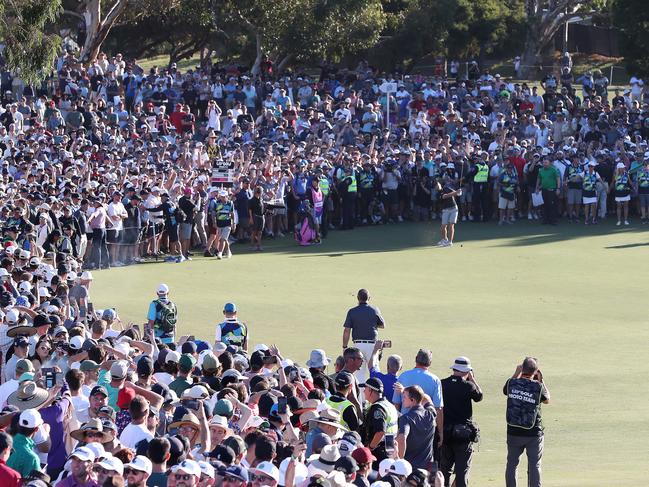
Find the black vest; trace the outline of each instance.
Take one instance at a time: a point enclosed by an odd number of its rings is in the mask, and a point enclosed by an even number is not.
[[[540,383],[527,379],[517,378],[519,379],[510,379],[507,384],[507,402],[506,421],[509,426],[520,428],[528,430],[536,426],[541,402],[542,386]]]

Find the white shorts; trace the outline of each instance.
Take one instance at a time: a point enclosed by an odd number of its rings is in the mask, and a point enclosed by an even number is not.
[[[227,227],[217,227],[217,233],[219,238],[223,240],[227,240],[229,238],[231,231],[231,227],[229,226]]]
[[[505,198],[501,197],[499,197],[498,202],[498,207],[500,210],[513,209],[515,208],[515,200],[509,200]]]
[[[583,196],[582,201],[584,205],[592,204],[596,204],[598,199],[597,197],[584,197]]]
[[[458,213],[458,208],[448,208],[442,210],[441,223],[442,225],[453,224],[457,223]]]
[[[626,195],[628,196],[619,197],[615,197],[615,201],[618,202],[626,202],[630,201],[631,197],[630,195]]]

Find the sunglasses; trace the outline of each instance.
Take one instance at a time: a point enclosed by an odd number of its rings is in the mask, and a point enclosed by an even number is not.
[[[135,469],[129,468],[124,468],[124,475],[128,475],[133,474],[135,475],[141,473],[140,471]]]
[[[183,474],[175,473],[174,476],[175,480],[180,481],[178,480],[186,481],[190,481],[193,476],[189,474]]]
[[[223,482],[236,483],[241,482],[241,479],[237,478],[238,477],[231,476],[227,475],[229,476],[224,476],[223,481]]]
[[[275,480],[272,477],[262,474],[249,473],[250,480],[253,482],[255,481],[266,482],[273,482],[274,484]]]

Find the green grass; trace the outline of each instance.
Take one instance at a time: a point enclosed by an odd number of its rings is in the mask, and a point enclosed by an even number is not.
[[[138,63],[143,69],[146,74],[152,67],[156,66],[162,69],[166,69],[169,64],[169,55],[159,55],[139,60]],[[200,63],[200,57],[198,52],[191,57],[177,62],[177,69],[184,73],[190,69],[195,69]]]
[[[525,221],[505,228],[490,224],[463,224],[458,227],[457,244],[453,249],[433,249],[429,243],[440,239],[436,224],[410,224],[332,233],[322,246],[301,249],[288,239],[269,244],[265,254],[248,253],[243,246],[234,246],[234,259],[223,261],[198,259],[186,264],[151,264],[96,273],[91,295],[98,308],[116,305],[123,319],[142,322],[158,283],[167,282],[180,311],[180,331],[211,339],[224,302],[236,301],[242,318],[250,325],[253,343],[276,343],[285,354],[303,362],[312,348],[323,347],[332,355],[340,352],[342,323],[358,288],[367,287],[388,321],[382,336],[393,340],[395,353],[402,354],[409,368],[419,346],[434,350],[433,371],[444,378],[455,355],[470,356],[486,397],[474,410],[483,438],[473,463],[472,485],[504,485],[505,437],[503,383],[526,354],[539,357],[553,399],[543,410],[546,432],[544,486],[581,486],[644,485],[649,475],[645,452],[649,426],[646,419],[648,395],[645,370],[647,338],[647,290],[649,286],[649,231],[639,225],[619,229],[611,225],[546,227]],[[525,476],[526,467],[523,459],[519,474]]]

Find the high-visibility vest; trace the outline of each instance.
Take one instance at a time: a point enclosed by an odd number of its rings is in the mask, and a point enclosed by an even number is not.
[[[484,183],[488,182],[489,171],[489,167],[487,163],[482,162],[478,162],[476,165],[478,169],[477,173],[474,177],[474,183]]]
[[[354,173],[353,170],[351,175],[350,175],[346,177],[351,178],[351,183],[348,187],[347,191],[351,193],[356,193],[357,191],[357,181]]]
[[[380,407],[385,411],[386,415],[386,427],[385,434],[396,435],[398,430],[398,418],[399,414],[395,406],[384,398],[380,400],[373,404]]]
[[[336,402],[331,400],[331,398],[327,398],[325,401],[330,407],[336,410],[340,413],[340,422],[343,427],[349,429],[349,426],[343,418],[343,414],[345,410],[349,407],[354,407],[350,400],[345,399],[344,401]]]
[[[319,180],[319,186],[322,193],[325,197],[329,194],[330,188],[330,183],[328,178],[326,177],[321,177]]]

